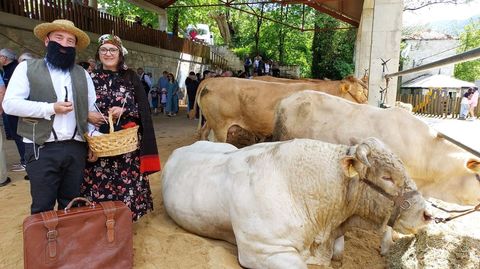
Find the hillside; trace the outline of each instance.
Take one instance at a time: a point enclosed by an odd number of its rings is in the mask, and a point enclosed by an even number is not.
[[[402,35],[404,36],[422,32],[430,31],[449,35],[453,37],[458,37],[460,33],[464,30],[464,27],[472,21],[480,19],[480,15],[476,15],[467,19],[451,20],[445,20],[433,22],[426,24],[416,25],[404,27]]]

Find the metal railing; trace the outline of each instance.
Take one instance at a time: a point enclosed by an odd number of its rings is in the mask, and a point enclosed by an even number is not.
[[[386,74],[385,77],[386,80],[398,76],[415,73],[426,70],[450,64],[459,63],[474,60],[480,57],[480,47],[475,49],[440,60],[420,66],[413,68],[390,74]],[[435,104],[436,102],[439,108],[441,107],[443,115],[448,115],[448,108],[454,106],[455,109],[450,112],[453,114],[458,115],[457,111],[459,110],[460,104],[460,99],[463,95],[463,92],[460,92],[460,96],[455,98],[455,101],[448,92],[443,92],[444,94],[440,91],[438,93],[438,98],[432,98],[431,103]],[[478,157],[480,157],[480,152],[467,146],[459,141],[439,131],[437,136],[443,138],[461,148],[469,152]],[[428,102],[427,97],[422,93],[423,102]],[[397,100],[401,100],[401,95],[397,95]],[[475,111],[475,115],[478,115],[478,106]],[[451,103],[449,104],[449,99]]]
[[[480,57],[480,47],[475,49],[459,54],[443,59],[420,66],[416,67],[390,74],[386,74],[385,77],[387,79],[398,76],[415,73],[426,70],[450,64],[459,63],[476,59]]]
[[[202,57],[204,63],[209,64],[215,67],[226,68],[228,63],[224,58],[210,50],[210,47],[190,41],[191,40],[169,35],[165,32],[140,25],[136,23],[127,21],[119,17],[114,16],[99,11],[91,7],[75,4],[70,0],[0,0],[0,11],[41,21],[52,21],[56,19],[67,19],[73,21],[77,27],[85,31],[99,34],[114,33],[122,39],[168,50],[185,53],[195,56]]]

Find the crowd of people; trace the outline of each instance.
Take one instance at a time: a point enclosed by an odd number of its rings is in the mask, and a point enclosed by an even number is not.
[[[263,60],[262,56],[258,55],[253,60],[247,54],[244,63],[244,68],[245,76],[249,78],[253,76],[259,76],[268,75],[276,77],[279,77],[280,71],[278,62],[271,60]]]

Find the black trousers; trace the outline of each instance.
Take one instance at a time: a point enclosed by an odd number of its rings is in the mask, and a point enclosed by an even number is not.
[[[80,187],[84,178],[84,171],[87,152],[87,148],[86,143],[77,141],[70,140],[68,141],[52,142],[46,143],[42,146],[35,145],[35,150],[37,154],[38,160],[36,160],[33,145],[32,143],[25,143],[26,147],[25,153],[26,165],[26,170],[30,180],[32,201],[31,208],[31,213],[33,214],[46,211],[53,210],[56,202],[58,202],[58,209],[64,209],[73,198],[80,196]]]

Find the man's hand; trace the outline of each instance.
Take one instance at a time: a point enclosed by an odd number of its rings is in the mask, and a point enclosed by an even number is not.
[[[73,111],[73,109],[72,102],[57,102],[55,103],[54,104],[54,108],[55,114],[66,114],[72,111]]]
[[[106,123],[105,119],[100,112],[89,111],[88,114],[88,122],[89,122],[95,126],[98,127],[103,124]]]
[[[88,150],[88,154],[87,161],[90,162],[94,162],[98,160],[98,158],[89,148]]]

